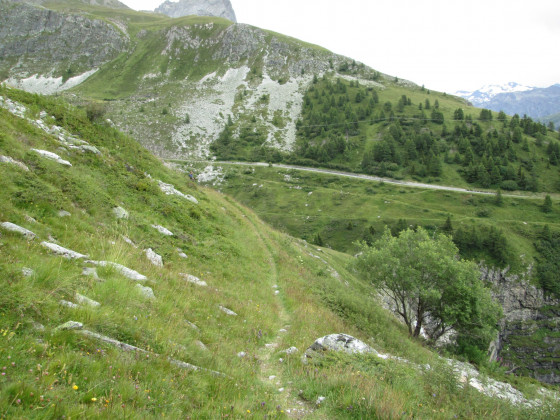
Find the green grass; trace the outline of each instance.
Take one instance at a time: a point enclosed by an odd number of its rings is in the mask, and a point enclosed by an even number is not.
[[[225,164],[226,181],[220,188],[256,211],[258,215],[277,228],[312,242],[318,233],[326,245],[338,250],[351,253],[357,251],[353,244],[357,240],[369,239],[370,226],[375,230],[374,239],[382,233],[385,225],[394,226],[402,218],[410,225],[421,225],[433,231],[441,228],[449,215],[454,228],[488,227],[493,226],[504,232],[515,256],[525,255],[524,259],[510,262],[517,264],[518,269],[530,262],[536,254],[533,244],[543,226],[547,223],[553,231],[560,229],[558,222],[560,209],[555,204],[553,213],[542,213],[541,208],[543,198],[539,195],[532,196],[506,197],[502,206],[496,206],[494,196],[489,196],[405,187],[371,181],[271,167],[238,167]],[[480,217],[482,208],[489,217]]]
[[[39,237],[31,242],[9,231],[0,230],[0,372],[0,416],[7,418],[221,418],[284,418],[300,397],[309,410],[318,395],[328,396],[326,403],[310,414],[310,418],[434,417],[434,411],[445,417],[479,418],[489,414],[497,418],[526,417],[545,418],[551,414],[546,408],[528,411],[498,399],[482,398],[472,389],[457,393],[445,370],[436,368],[429,374],[413,370],[406,364],[359,358],[333,357],[316,366],[302,365],[300,353],[318,337],[335,332],[346,332],[368,342],[378,350],[437,367],[437,357],[422,342],[410,340],[404,328],[376,302],[375,291],[347,269],[350,256],[326,249],[321,250],[269,227],[247,208],[227,196],[189,181],[186,174],[171,170],[129,138],[110,127],[90,123],[84,113],[59,101],[0,87],[0,94],[25,104],[34,120],[44,109],[58,125],[101,149],[101,156],[63,149],[54,137],[0,109],[0,154],[22,161],[31,169],[28,173],[11,164],[0,163],[0,221],[11,221],[34,231]],[[146,275],[157,299],[142,298],[132,282],[111,268],[97,268],[101,281],[82,275],[83,261],[69,261],[49,253],[38,243],[50,237],[65,247],[88,254],[91,259],[117,262]],[[54,329],[68,320],[81,321],[86,329],[127,342],[150,353],[128,353],[75,332]],[[74,300],[76,291],[101,303],[101,307],[72,309],[59,306],[59,299]],[[160,191],[155,180],[161,180],[198,199],[198,205]],[[30,148],[52,150],[73,163],[70,168],[37,156]],[[170,364],[169,357],[226,374],[219,378],[205,371],[192,372]],[[142,250],[150,247],[163,256],[164,268],[151,266]],[[190,273],[208,282],[206,289],[186,283],[179,273]],[[111,212],[114,206],[122,206],[131,213],[129,219],[116,220]],[[174,237],[163,237],[150,225],[159,223],[174,232]],[[537,387],[526,380],[519,379],[529,396]],[[294,345],[300,352],[287,357],[280,351]],[[231,317],[217,309],[222,304],[239,314]],[[285,392],[266,378],[276,375]],[[265,344],[277,341],[278,346],[267,354]],[[21,273],[24,266],[35,270],[28,278]],[[58,210],[70,211],[71,217],[60,218]],[[179,257],[177,247],[186,252],[188,259]],[[139,248],[127,244],[122,237],[130,238]],[[278,330],[289,325],[287,333],[278,335]],[[33,322],[42,324],[46,330],[35,329]],[[244,359],[236,356],[240,350],[248,354]],[[208,350],[201,349],[196,341],[204,343]],[[275,283],[281,294],[272,293]]]

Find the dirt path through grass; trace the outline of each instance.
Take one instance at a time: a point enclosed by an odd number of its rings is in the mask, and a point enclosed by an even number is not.
[[[278,325],[277,333],[274,339],[258,350],[257,355],[260,365],[259,379],[270,389],[270,393],[275,399],[276,406],[272,408],[285,413],[290,418],[301,419],[313,413],[314,407],[297,397],[298,391],[293,389],[290,383],[283,378],[282,370],[282,355],[278,355],[281,334],[289,332],[291,316],[283,301],[282,288],[278,283],[279,277],[276,259],[267,234],[258,226],[259,220],[253,220],[253,216],[244,210],[242,206],[232,203],[246,219],[251,228],[268,255],[270,274],[268,279],[262,279],[263,287],[270,288],[270,293],[274,294],[278,302],[277,309]]]

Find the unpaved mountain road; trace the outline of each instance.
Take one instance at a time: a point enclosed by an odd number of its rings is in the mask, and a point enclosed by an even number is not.
[[[263,167],[272,166],[270,167],[295,170],[317,173],[326,174],[343,177],[359,179],[380,182],[407,187],[446,191],[482,195],[495,195],[497,192],[469,189],[457,187],[423,183],[399,180],[388,178],[342,171],[329,169],[318,168],[284,164],[271,164],[264,162],[247,162],[225,161],[217,161],[181,160],[181,162],[206,163],[216,165],[258,166]],[[521,193],[511,194],[502,193],[503,197],[508,197],[532,199],[539,199],[544,197],[543,193]],[[178,162],[177,159],[172,161]]]

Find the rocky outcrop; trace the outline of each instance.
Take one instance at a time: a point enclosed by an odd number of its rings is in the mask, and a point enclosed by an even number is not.
[[[175,2],[168,0],[155,9],[155,12],[161,13],[174,18],[191,15],[220,17],[225,18],[234,22],[237,22],[235,13],[229,0],[182,0]]]
[[[341,334],[332,334],[319,338],[305,351],[304,360],[307,358],[312,358],[326,351],[341,351],[349,354],[362,353],[369,353],[373,352],[377,354],[376,351],[365,343],[358,339],[349,335],[340,333]]]
[[[0,3],[0,70],[8,73],[12,76],[16,75],[26,77],[35,74],[52,74],[58,76],[70,76],[98,67],[114,58],[125,49],[128,43],[127,36],[113,25],[99,19],[92,19],[76,14],[62,13],[25,3],[18,3],[4,1]],[[54,70],[52,66],[61,66]]]
[[[517,374],[527,374],[543,382],[554,384],[560,384],[560,301],[544,295],[543,291],[530,283],[531,269],[521,275],[511,275],[507,268],[503,270],[481,267],[482,278],[492,284],[494,297],[503,306],[504,316],[500,323],[500,331],[498,337],[491,345],[491,350],[493,358],[507,365]]]

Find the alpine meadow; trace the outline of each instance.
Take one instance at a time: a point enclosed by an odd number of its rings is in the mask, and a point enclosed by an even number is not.
[[[54,0],[26,2],[2,0],[0,8],[0,417],[34,419],[266,418],[347,419],[559,418],[560,370],[560,136],[555,127],[521,115],[476,108],[462,98],[386,74],[355,60],[282,34],[237,22],[229,0],[164,2],[156,12],[137,12],[115,0]]]

